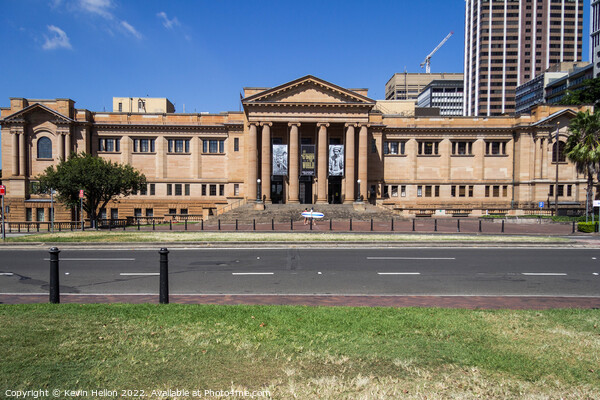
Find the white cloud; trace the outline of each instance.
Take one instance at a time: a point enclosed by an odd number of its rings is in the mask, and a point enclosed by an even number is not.
[[[72,49],[69,39],[66,33],[61,29],[50,24],[47,28],[53,35],[50,37],[44,35],[45,39],[45,42],[42,47],[45,50],[52,50],[62,48],[68,49]]]
[[[120,23],[123,28],[138,39],[141,39],[142,37],[141,33],[140,33],[131,25],[126,21],[121,21],[121,23]]]
[[[177,18],[178,17],[175,17],[170,20],[169,19],[164,11],[162,11],[157,14],[158,17],[162,19],[163,26],[168,29],[172,29],[175,26],[179,26],[180,24]]]
[[[110,10],[113,6],[111,0],[79,0],[80,7],[89,12],[95,14],[97,14],[107,19],[114,19],[114,17]]]

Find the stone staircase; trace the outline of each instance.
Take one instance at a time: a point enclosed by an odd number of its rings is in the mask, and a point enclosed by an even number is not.
[[[375,221],[389,221],[394,215],[392,211],[387,210],[371,205],[365,203],[365,211],[358,211],[354,209],[353,205],[325,204],[314,205],[298,204],[265,204],[265,210],[254,210],[254,204],[247,204],[217,216],[212,216],[208,219],[214,221],[219,219],[224,223],[234,223],[236,219],[240,221],[249,221],[254,220],[258,223],[278,222],[289,222],[292,218],[295,222],[303,220],[301,214],[305,209],[313,207],[314,211],[321,212],[325,215],[324,220],[347,220],[351,218],[357,221],[364,221],[372,219]]]

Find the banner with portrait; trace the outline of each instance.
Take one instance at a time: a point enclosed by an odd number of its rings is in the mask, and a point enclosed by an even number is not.
[[[329,176],[344,176],[344,145],[329,145]]]
[[[308,144],[306,145],[301,145],[301,153],[300,157],[301,163],[301,176],[315,176],[315,145]]]
[[[283,144],[272,144],[272,175],[277,176],[288,176],[288,146]]]

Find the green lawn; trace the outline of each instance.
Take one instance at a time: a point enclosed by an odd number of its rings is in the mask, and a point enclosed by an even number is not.
[[[544,398],[600,399],[600,310],[496,311],[413,308],[355,308],[333,307],[171,305],[112,305],[40,304],[30,305],[0,305],[0,398],[6,398],[6,390],[61,389],[88,391],[78,398],[95,398],[90,390],[144,390],[148,398],[170,398],[152,394],[153,390],[179,389],[193,391],[268,390],[274,399],[382,399],[417,398],[469,399]]]

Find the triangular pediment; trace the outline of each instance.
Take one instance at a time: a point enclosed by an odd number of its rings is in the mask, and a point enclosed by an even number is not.
[[[340,105],[347,104],[357,105],[355,104],[374,105],[375,101],[367,97],[353,91],[338,86],[331,83],[309,75],[291,82],[263,91],[242,99],[243,105],[260,104],[338,104]]]
[[[72,119],[44,105],[39,103],[35,103],[27,107],[4,118],[3,123],[21,122],[28,116],[40,112],[40,111],[51,115],[55,121],[66,123],[71,123],[75,121]]]

